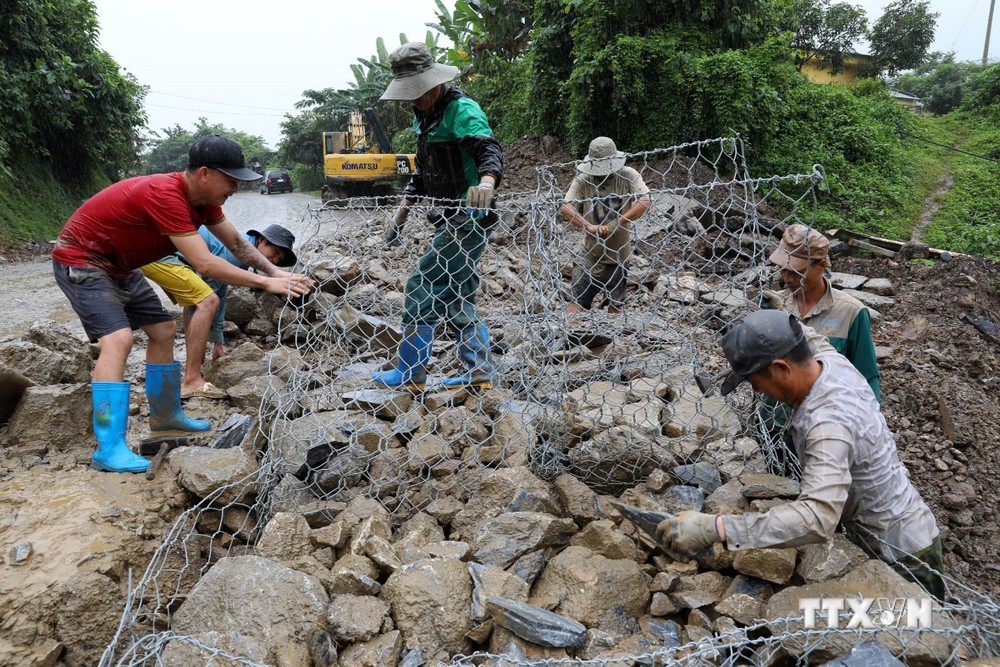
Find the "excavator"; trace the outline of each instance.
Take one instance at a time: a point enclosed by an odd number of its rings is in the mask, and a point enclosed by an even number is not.
[[[349,126],[346,132],[323,132],[324,176],[325,184],[321,191],[322,200],[341,199],[354,196],[370,196],[382,193],[388,194],[393,192],[401,181],[409,177],[415,168],[415,154],[394,154],[373,108],[365,108],[364,113],[353,111],[349,114]],[[374,146],[369,140],[365,125],[366,118],[374,141]]]

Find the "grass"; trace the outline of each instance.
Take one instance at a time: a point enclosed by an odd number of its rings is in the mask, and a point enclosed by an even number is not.
[[[957,112],[939,119],[940,125],[952,133],[963,151],[992,158],[987,160],[963,153],[949,152],[953,186],[938,199],[941,205],[924,237],[925,242],[935,247],[971,254],[978,254],[1000,260],[1000,190],[996,187],[1000,178],[1000,164],[996,161],[1000,154],[1000,130],[989,118]]]
[[[79,197],[71,193],[53,177],[49,171],[38,163],[22,163],[10,169],[14,176],[0,175],[0,238],[10,241],[38,240],[46,241],[54,238],[69,216],[82,201]]]

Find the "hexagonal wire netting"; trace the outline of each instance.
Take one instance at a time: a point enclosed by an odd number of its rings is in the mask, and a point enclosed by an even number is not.
[[[281,310],[278,347],[270,357],[269,387],[261,403],[253,442],[243,444],[261,464],[255,473],[206,497],[180,517],[129,595],[119,628],[100,664],[259,664],[230,640],[173,632],[173,619],[194,586],[220,558],[251,554],[268,520],[279,512],[301,514],[313,528],[332,524],[348,504],[362,498],[378,501],[394,528],[419,511],[437,518],[453,540],[470,540],[489,510],[475,507],[481,483],[499,470],[525,467],[543,481],[569,473],[597,493],[642,502],[634,487],[668,473],[692,486],[707,490],[747,472],[766,472],[777,464],[777,435],[760,423],[757,401],[746,388],[724,398],[702,388],[727,366],[717,346],[720,331],[758,305],[771,280],[766,257],[785,224],[811,224],[821,167],[802,175],[750,178],[739,138],[723,138],[628,155],[628,162],[647,184],[652,205],[631,227],[634,251],[628,262],[627,298],[622,313],[604,312],[611,295],[599,294],[592,310],[568,312],[572,285],[585,263],[584,232],[567,224],[560,211],[575,163],[539,167],[534,191],[497,193],[498,219],[477,245],[468,243],[471,226],[437,229],[426,221],[450,202],[423,202],[415,207],[396,247],[382,239],[399,201],[391,196],[333,201],[307,211],[311,223],[299,256],[303,269],[318,279],[318,289],[302,302]],[[905,658],[942,663],[996,651],[997,609],[991,600],[950,581],[957,603],[944,607],[933,630],[804,628],[801,613],[776,621],[688,634],[685,644],[664,624],[651,623],[653,640],[643,651],[609,657],[551,655],[545,660],[513,650],[450,656],[451,664],[682,664],[771,665],[783,657],[802,663],[832,658],[863,636],[878,636]],[[452,296],[463,308],[444,309],[434,330],[425,389],[404,392],[374,385],[371,374],[398,366],[408,277],[431,243],[477,253],[480,281],[464,280]],[[461,315],[473,300],[488,331],[494,383],[491,389],[450,388],[443,382],[470,371],[463,358]],[[539,498],[524,491],[510,502],[515,509],[547,511]],[[611,217],[631,205],[627,197],[600,201]],[[380,558],[354,534],[350,548]],[[452,270],[453,263],[424,264],[425,272]],[[398,659],[405,664],[422,664],[410,651]]]

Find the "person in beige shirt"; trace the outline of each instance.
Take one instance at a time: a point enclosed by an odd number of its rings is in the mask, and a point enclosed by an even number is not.
[[[848,536],[873,556],[877,556],[942,600],[945,593],[941,544],[934,515],[911,482],[896,450],[893,437],[866,380],[845,357],[827,346],[825,352],[812,352],[805,331],[795,317],[782,311],[764,310],[749,314],[724,336],[721,347],[733,371],[720,390],[727,395],[746,379],[755,391],[793,406],[790,428],[802,469],[799,498],[764,512],[716,516],[693,511],[682,512],[657,526],[658,541],[668,553],[689,556],[720,541],[730,550],[793,547],[830,540],[840,523]]]
[[[568,312],[575,313],[590,309],[597,294],[604,290],[609,313],[623,312],[627,283],[628,261],[632,253],[631,224],[647,211],[651,203],[648,187],[635,169],[625,166],[626,156],[616,148],[615,143],[609,137],[597,137],[590,144],[588,156],[577,165],[578,174],[570,185],[560,211],[567,221],[585,231],[581,263],[576,269],[577,277],[572,288],[572,301],[567,308]]]

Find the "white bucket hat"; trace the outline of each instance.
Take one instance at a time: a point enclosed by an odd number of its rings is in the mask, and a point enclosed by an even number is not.
[[[626,154],[618,151],[613,140],[607,137],[602,136],[596,138],[590,142],[588,156],[578,163],[577,168],[581,173],[593,176],[606,176],[616,171],[626,164]]]
[[[427,92],[439,85],[451,81],[459,75],[459,68],[436,62],[425,44],[420,42],[409,42],[396,49],[389,58],[393,74],[393,79],[379,100],[413,101],[418,99]]]

